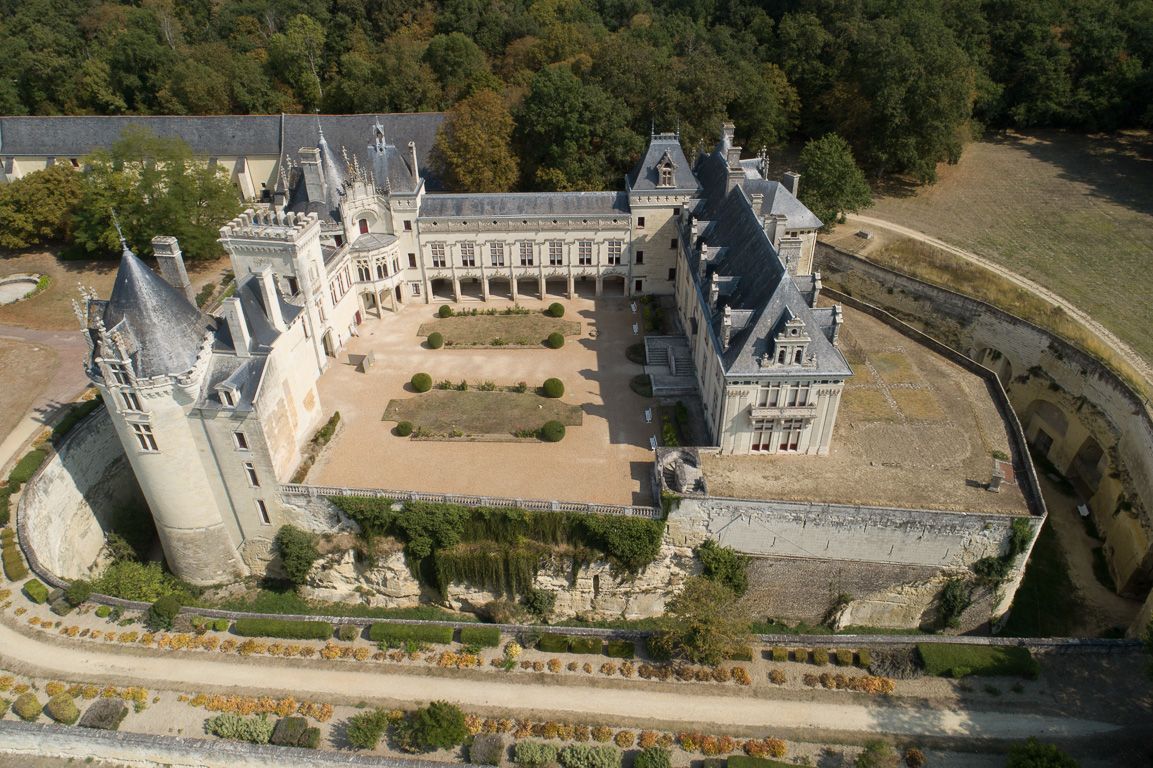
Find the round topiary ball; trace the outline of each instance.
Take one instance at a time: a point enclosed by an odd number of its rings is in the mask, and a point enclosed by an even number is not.
[[[430,375],[422,372],[414,375],[411,379],[411,383],[415,391],[421,393],[429,391],[432,386],[432,380]]]
[[[441,348],[444,344],[444,339],[442,334],[438,332],[433,332],[428,336],[427,340],[430,348],[435,349]]]
[[[565,340],[564,335],[558,332],[554,332],[549,334],[546,342],[549,347],[553,349],[558,349],[564,346]]]
[[[565,427],[559,420],[550,420],[541,428],[541,435],[544,440],[550,442],[559,442],[565,435]]]
[[[548,307],[548,312],[552,317],[559,318],[564,316],[565,310],[564,306],[559,303],[553,303]]]
[[[454,314],[452,309],[449,305],[445,304],[439,308],[438,313],[441,318],[446,318],[450,317]]]
[[[543,385],[543,392],[546,397],[553,398],[558,398],[563,396],[565,391],[564,385],[562,381],[556,378],[548,378]]]
[[[408,421],[402,421],[397,424],[396,430],[398,435],[404,437],[411,435],[414,429],[413,424]]]

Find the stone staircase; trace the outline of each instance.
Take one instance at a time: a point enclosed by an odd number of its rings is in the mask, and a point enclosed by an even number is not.
[[[694,394],[698,388],[690,350],[687,339],[682,336],[650,336],[645,339],[647,363],[644,370],[651,375],[654,397],[668,397]]]

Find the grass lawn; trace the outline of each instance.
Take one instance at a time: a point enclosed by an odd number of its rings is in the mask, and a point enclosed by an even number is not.
[[[434,390],[411,398],[390,400],[382,421],[408,421],[425,432],[448,433],[455,429],[462,431],[465,435],[488,435],[513,434],[517,427],[536,430],[549,420],[560,420],[566,427],[582,425],[583,413],[580,407],[566,404],[560,399],[548,398],[533,392],[526,393],[441,390]]]
[[[1050,522],[1046,520],[1041,529],[1025,570],[1025,575],[1014,599],[1010,616],[1001,634],[1010,637],[1061,637],[1070,636],[1084,610],[1081,597],[1069,576],[1066,558]]]
[[[1032,655],[1026,647],[1006,647],[976,646],[956,644],[917,644],[917,649],[924,663],[924,674],[931,676],[947,675],[955,668],[961,667],[969,669],[971,674],[982,676],[1013,676],[1026,674],[1032,665]]]
[[[404,608],[370,607],[366,605],[307,600],[292,590],[260,589],[240,596],[223,599],[198,601],[197,605],[204,608],[274,614],[334,616],[361,618],[400,619],[430,621],[478,622],[479,618],[473,614],[455,612],[429,605],[421,605]]]
[[[559,332],[565,336],[578,336],[582,330],[580,322],[561,319],[534,312],[522,315],[487,315],[440,318],[420,326],[418,333],[423,338],[434,332],[439,332],[444,336],[446,346],[501,345],[541,346],[550,333]],[[504,344],[493,344],[497,340]]]

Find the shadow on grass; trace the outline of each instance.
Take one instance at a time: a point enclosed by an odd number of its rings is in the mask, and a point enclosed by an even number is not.
[[[1042,527],[1027,564],[1024,577],[1014,599],[1010,616],[1000,635],[1010,637],[1070,637],[1079,617],[1086,607],[1081,596],[1069,577],[1069,567],[1066,557],[1048,518]]]

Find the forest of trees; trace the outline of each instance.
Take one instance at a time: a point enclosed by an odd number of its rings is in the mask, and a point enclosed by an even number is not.
[[[131,3],[94,0],[0,0],[0,114],[236,114],[314,111],[337,113],[443,110],[485,90],[501,96],[469,111],[471,124],[508,126],[517,182],[523,189],[616,188],[651,130],[680,130],[686,149],[716,139],[723,119],[736,123],[738,141],[752,153],[762,147],[838,133],[871,176],[895,172],[932,182],[937,162],[957,160],[964,140],[987,128],[1052,126],[1101,131],[1153,123],[1153,0],[535,0],[141,0]],[[509,175],[506,168],[481,174],[488,180]]]

